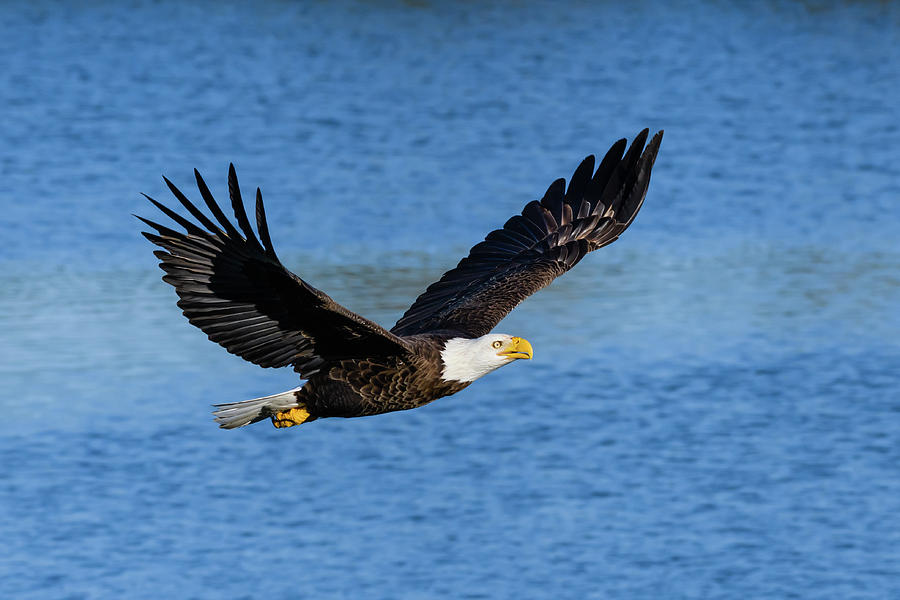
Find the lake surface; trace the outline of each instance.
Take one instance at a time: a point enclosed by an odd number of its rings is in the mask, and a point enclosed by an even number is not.
[[[417,3],[102,3],[82,6],[38,1],[0,5],[0,175],[0,411],[0,598],[890,598],[900,596],[900,11],[896,2],[718,3]],[[263,187],[274,243],[287,266],[349,307],[390,326],[424,287],[582,158],[646,127],[666,130],[646,204],[629,232],[513,312],[497,329],[529,338],[537,355],[485,377],[463,392],[416,411],[275,430],[267,422],[233,432],[216,429],[208,405],[276,393],[298,384],[293,372],[258,369],[211,343],[182,317],[132,213],[157,216],[139,192],[170,202],[161,174],[190,191],[194,166],[223,198],[227,165],[233,160],[245,190]]]

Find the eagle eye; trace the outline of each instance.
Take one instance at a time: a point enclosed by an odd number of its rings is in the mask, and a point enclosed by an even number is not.
[[[498,340],[498,341],[493,342],[492,347],[496,349],[498,349],[502,346],[502,342]]]

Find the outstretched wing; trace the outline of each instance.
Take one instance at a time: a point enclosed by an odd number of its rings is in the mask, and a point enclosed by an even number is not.
[[[196,169],[195,175],[201,195],[218,223],[214,222],[195,206],[169,180],[164,178],[172,193],[202,227],[149,197],[153,204],[184,229],[183,233],[140,217],[156,234],[143,232],[144,237],[165,250],[154,252],[166,274],[162,279],[174,286],[180,299],[178,304],[189,321],[230,352],[263,367],[291,366],[304,377],[310,377],[325,361],[406,353],[403,341],[378,325],[348,310],[286,269],[276,256],[269,234],[260,189],[256,194],[256,217],[259,240],[254,232],[246,215],[234,168],[231,164],[228,177],[229,192],[237,223],[244,235],[227,219]]]
[[[451,270],[426,289],[390,331],[398,335],[408,335],[432,331],[447,330],[474,337],[485,335],[520,302],[577,264],[588,252],[612,243],[630,225],[646,196],[652,168],[664,133],[660,130],[644,148],[649,132],[646,128],[637,135],[627,152],[625,138],[614,144],[594,172],[594,156],[588,156],[575,171],[566,189],[565,179],[558,179],[552,183],[541,201],[533,201],[526,205],[521,214],[513,217],[500,229],[493,231]]]

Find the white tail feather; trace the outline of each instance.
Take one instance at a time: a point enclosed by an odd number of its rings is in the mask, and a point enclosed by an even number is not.
[[[215,419],[219,424],[220,428],[230,429],[240,427],[266,418],[277,412],[283,411],[298,407],[302,404],[297,399],[297,392],[303,387],[301,386],[288,391],[273,395],[239,402],[218,404],[214,405],[218,409],[213,412]]]

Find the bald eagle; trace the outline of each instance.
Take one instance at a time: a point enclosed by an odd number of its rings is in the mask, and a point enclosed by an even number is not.
[[[231,429],[270,418],[276,428],[288,427],[326,417],[357,417],[415,408],[463,390],[475,380],[515,360],[533,358],[532,345],[524,338],[490,331],[523,299],[544,287],[578,263],[589,252],[612,243],[631,224],[644,200],[663,132],[659,130],[647,145],[649,130],[643,130],[628,147],[625,138],[614,143],[596,169],[593,155],[583,159],[566,186],[565,179],[554,180],[540,201],[534,201],[471,249],[469,255],[425,290],[390,331],[349,310],[284,267],[276,255],[269,234],[261,193],[257,187],[255,208],[256,232],[248,219],[233,164],[228,170],[228,188],[237,226],[223,213],[198,171],[194,172],[199,191],[215,222],[164,177],[169,190],[193,218],[194,222],[146,195],[152,204],[185,230],[179,231],[138,216],[156,233],[142,232],[147,239],[163,249],[155,251],[166,282],[175,287],[179,306],[189,321],[228,351],[262,367],[292,367],[306,383],[284,393],[250,400],[216,405],[215,418],[222,428]]]

